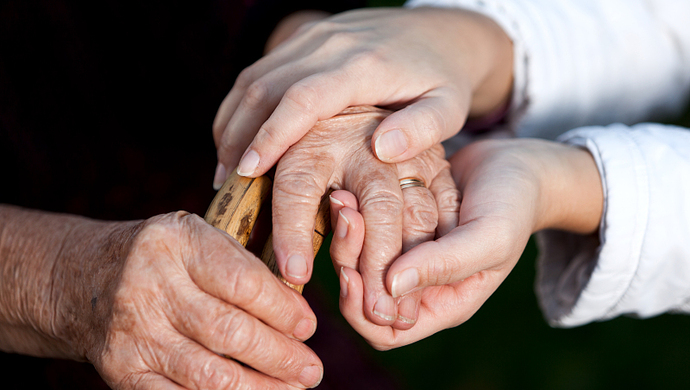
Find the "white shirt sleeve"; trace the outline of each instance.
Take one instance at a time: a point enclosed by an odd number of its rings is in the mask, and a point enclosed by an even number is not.
[[[553,139],[566,130],[585,125],[604,125],[616,122],[631,124],[677,114],[687,105],[690,92],[690,0],[409,0],[406,6],[462,7],[485,15],[496,21],[512,39],[514,50],[514,79],[512,103],[507,122],[515,135]],[[557,231],[544,231],[537,235],[541,250],[536,289],[545,317],[554,326],[575,326],[624,314],[643,317],[674,311],[690,313],[690,130],[668,126],[643,124],[632,127],[617,124],[606,127],[580,128],[567,133],[558,140],[586,148],[593,154],[599,169],[605,194],[605,207],[598,236],[583,236]]]
[[[514,80],[511,110],[508,118],[513,131],[519,136],[553,139],[566,130],[585,125],[604,125],[616,122],[631,124],[677,114],[686,106],[690,91],[690,1],[684,0],[410,0],[405,6],[461,7],[484,14],[496,21],[512,39],[514,50]]]
[[[542,251],[538,262],[537,291],[543,311],[548,321],[554,326],[574,326],[597,320],[609,319],[624,314],[642,317],[647,317],[666,312],[690,312],[690,129],[654,124],[640,124],[632,127],[616,124],[605,128],[595,127],[576,129],[565,134],[558,140],[586,148],[594,157],[601,175],[605,198],[604,211],[598,238],[547,230],[538,234]]]

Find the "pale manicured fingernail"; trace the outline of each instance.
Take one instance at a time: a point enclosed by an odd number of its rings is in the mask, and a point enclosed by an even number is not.
[[[339,219],[336,226],[336,234],[341,238],[345,238],[347,235],[349,227],[349,220],[342,214],[342,210],[340,211],[339,212]]]
[[[340,286],[341,290],[340,293],[341,297],[346,298],[348,293],[349,278],[348,277],[344,271],[344,267],[341,267],[340,274],[341,275],[340,282]]]
[[[344,203],[335,198],[330,195],[329,194],[329,198],[331,202],[335,204],[340,206],[344,206]]]
[[[254,173],[258,165],[260,160],[260,156],[257,152],[253,150],[249,150],[243,157],[240,162],[237,171],[238,175],[243,176],[248,176]]]
[[[393,321],[396,317],[395,312],[396,306],[393,298],[387,295],[382,295],[377,301],[374,308],[373,313],[383,319],[387,321]]]
[[[388,161],[404,153],[408,148],[407,140],[401,130],[395,129],[387,132],[378,137],[375,142],[375,150],[378,158],[383,161]]]
[[[214,190],[218,191],[222,186],[224,183],[226,179],[226,170],[225,166],[221,163],[219,162],[216,169],[214,179],[213,186]]]
[[[303,319],[297,326],[293,332],[293,336],[298,339],[303,341],[308,339],[314,334],[316,327],[315,321],[308,319]]]
[[[415,324],[417,316],[417,305],[416,300],[410,297],[403,297],[398,303],[398,320],[405,323],[410,324]]]
[[[319,385],[323,377],[323,371],[321,367],[317,366],[310,366],[305,368],[299,376],[299,380],[302,385],[308,388],[313,388]]]
[[[419,283],[419,276],[418,272],[416,268],[408,268],[394,276],[392,284],[392,293],[393,297],[398,297],[410,292],[411,291],[416,288]]]
[[[305,278],[307,274],[307,263],[305,258],[298,254],[296,254],[289,257],[287,261],[286,268],[287,275],[297,278]]]

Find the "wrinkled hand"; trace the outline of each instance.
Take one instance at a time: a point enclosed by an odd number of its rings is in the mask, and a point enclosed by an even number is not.
[[[319,382],[323,371],[321,362],[313,352],[300,341],[309,338],[315,330],[316,319],[305,300],[274,277],[261,262],[226,234],[208,225],[198,216],[178,212],[149,219],[135,237],[132,246],[115,279],[104,280],[106,294],[92,302],[94,312],[101,318],[96,331],[98,341],[87,355],[110,386],[120,389],[288,389],[314,386]],[[228,356],[235,360],[224,358],[220,354]]]
[[[330,119],[321,121],[302,139],[288,150],[278,163],[273,188],[273,234],[274,250],[279,268],[285,279],[294,284],[304,284],[310,279],[313,263],[312,235],[315,216],[322,196],[329,188],[349,190],[357,196],[366,231],[363,235],[363,249],[355,267],[360,271],[364,280],[363,310],[356,314],[362,319],[384,326],[406,329],[414,325],[417,309],[414,300],[400,307],[388,292],[384,284],[386,270],[390,264],[404,250],[435,237],[437,225],[456,226],[447,218],[457,218],[457,191],[441,146],[437,146],[406,162],[395,164],[386,164],[376,159],[370,148],[369,140],[375,128],[391,112],[371,107],[354,107]],[[427,184],[428,189],[419,187],[401,190],[399,180],[406,177],[418,177]],[[331,197],[331,206],[338,205],[338,197]]]
[[[508,98],[512,81],[512,45],[506,34],[490,19],[474,13],[457,9],[388,9],[352,10],[317,22],[306,23],[289,39],[253,65],[243,71],[218,110],[213,127],[219,162],[214,181],[219,186],[227,176],[227,169],[237,165],[244,153],[238,172],[242,175],[255,177],[264,173],[276,163],[282,154],[308,132],[318,120],[328,119],[349,106],[368,104],[401,109],[384,120],[373,134],[371,146],[380,160],[387,162],[405,161],[460,131],[468,115],[481,116],[501,106]]]
[[[376,326],[350,314],[346,319],[378,349],[387,349],[409,344],[441,330],[459,325],[469,319],[498,287],[516,264],[531,234],[545,228],[555,228],[585,235],[597,230],[603,206],[603,198],[598,171],[591,155],[586,151],[552,142],[532,140],[502,140],[474,143],[458,152],[451,160],[452,171],[462,195],[462,200],[457,227],[435,241],[422,243],[401,256],[391,265],[386,276],[386,285],[393,295],[402,299],[410,294],[421,294],[418,323],[408,331]],[[345,193],[350,199],[338,211],[350,221],[347,235],[334,235],[331,254],[335,261],[345,265],[341,272],[341,311],[346,314],[361,311],[362,277],[353,267],[346,264],[356,259],[361,242],[361,220],[356,199]],[[336,231],[342,227],[339,219]]]

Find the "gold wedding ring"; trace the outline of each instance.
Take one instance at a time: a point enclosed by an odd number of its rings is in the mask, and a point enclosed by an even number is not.
[[[416,187],[422,187],[426,188],[426,187],[423,181],[417,178],[412,177],[409,177],[401,179],[400,180],[399,182],[401,190],[403,190],[407,188]]]

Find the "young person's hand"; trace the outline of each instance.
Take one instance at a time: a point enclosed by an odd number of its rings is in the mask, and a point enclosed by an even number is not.
[[[328,119],[350,106],[366,104],[399,109],[378,126],[372,137],[371,148],[382,162],[398,162],[406,160],[452,136],[460,130],[468,116],[481,116],[500,108],[507,101],[512,83],[512,44],[501,28],[485,16],[458,9],[419,8],[415,9],[366,9],[347,12],[321,20],[306,23],[266,56],[242,72],[218,110],[213,127],[219,162],[214,183],[218,188],[239,162],[238,174],[255,177],[267,172],[288,148],[304,136],[318,120]]]
[[[523,139],[486,141],[469,145],[451,158],[451,168],[462,197],[457,226],[436,240],[422,243],[405,253],[391,264],[386,276],[386,287],[402,306],[408,296],[421,296],[417,324],[409,330],[380,327],[360,319],[363,286],[361,276],[357,269],[358,252],[361,245],[361,218],[356,201],[352,196],[339,211],[342,216],[337,222],[336,230],[347,234],[334,234],[331,252],[336,268],[340,269],[341,297],[341,310],[349,323],[376,348],[387,349],[411,343],[444,329],[456,326],[468,320],[500,285],[518,261],[531,234],[545,228],[559,229],[581,234],[590,234],[598,229],[603,207],[603,193],[598,171],[592,156],[585,150],[548,141]]]

